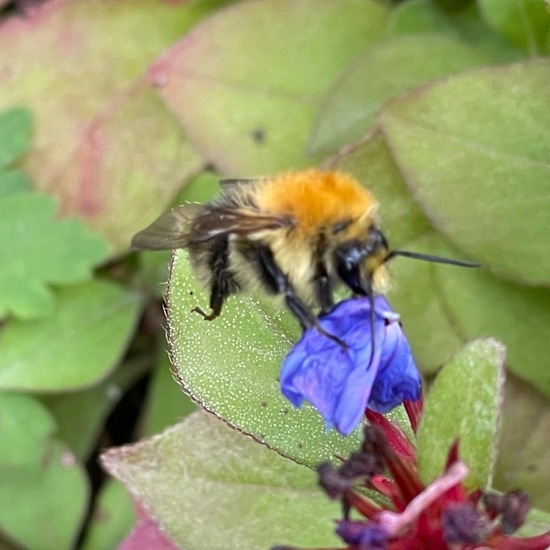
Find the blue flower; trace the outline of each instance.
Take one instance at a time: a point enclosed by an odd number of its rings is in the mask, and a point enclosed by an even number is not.
[[[367,407],[377,412],[386,413],[406,400],[416,401],[421,395],[421,380],[407,341],[398,322],[398,315],[393,311],[384,297],[376,295],[374,325],[371,320],[371,306],[368,297],[355,297],[341,302],[329,313],[319,318],[320,324],[325,331],[341,339],[347,344],[345,348],[314,328],[308,329],[286,357],[281,370],[280,379],[282,393],[295,407],[300,407],[305,399],[312,403],[322,416],[328,428],[334,427],[342,434],[349,435],[361,421]],[[374,330],[374,339],[370,336]],[[375,349],[372,353],[372,341]]]

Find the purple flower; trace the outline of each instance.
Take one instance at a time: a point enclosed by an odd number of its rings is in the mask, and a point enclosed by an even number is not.
[[[378,295],[375,300],[374,327],[371,320],[371,306],[368,297],[357,297],[342,301],[329,313],[319,318],[320,324],[325,331],[341,339],[347,344],[346,349],[314,328],[306,330],[302,337],[288,354],[282,366],[280,378],[282,394],[296,407],[300,407],[305,399],[311,402],[323,417],[328,428],[334,427],[342,434],[349,435],[361,421],[367,407],[378,412],[387,412],[407,400],[415,401],[421,397],[421,381],[408,344],[395,314],[384,297]],[[372,332],[374,330],[374,351],[372,352]]]

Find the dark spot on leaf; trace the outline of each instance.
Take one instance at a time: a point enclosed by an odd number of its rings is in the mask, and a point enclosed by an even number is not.
[[[251,135],[254,142],[258,144],[263,144],[265,141],[265,130],[261,128],[258,128],[253,131]]]
[[[261,401],[261,406],[265,408],[266,406],[267,408],[267,402],[263,401],[262,403]]]

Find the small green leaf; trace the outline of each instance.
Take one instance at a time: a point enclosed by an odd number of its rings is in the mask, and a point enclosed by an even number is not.
[[[478,3],[482,14],[486,22],[517,46],[523,49],[533,56],[542,53],[548,53],[548,39],[550,35],[550,14],[541,0],[479,0]]]
[[[550,140],[550,86],[550,61],[540,60],[500,67],[483,69],[453,76],[402,96],[384,108],[380,119],[383,131],[397,163],[415,198],[433,224],[450,242],[470,256],[479,260],[487,269],[505,278],[534,285],[550,285],[550,243],[546,229],[550,213],[550,166],[548,162],[548,144]]]
[[[16,390],[51,391],[84,388],[103,379],[115,366],[124,351],[140,313],[141,300],[137,295],[111,283],[96,281],[90,283],[58,290],[55,314],[46,319],[23,322],[13,320],[4,328],[0,342],[0,388]]]
[[[31,112],[26,109],[20,108],[15,108],[10,110],[0,113],[0,169],[9,166],[21,157],[28,149],[30,141],[32,118]]]
[[[241,295],[229,299],[221,316],[212,322],[207,321],[191,310],[198,305],[207,310],[208,298],[204,288],[191,273],[186,252],[176,251],[173,258],[172,269],[167,296],[168,334],[171,357],[177,378],[193,399],[240,430],[299,462],[313,467],[321,461],[333,459],[336,455],[347,456],[361,444],[361,428],[347,438],[340,435],[334,430],[327,432],[322,418],[316,410],[307,403],[300,409],[294,408],[281,394],[278,379],[280,367],[286,354],[299,335],[299,326],[291,314],[264,299]]]
[[[160,435],[132,446],[111,450],[103,455],[102,462],[110,473],[122,481],[132,495],[137,496],[152,516],[178,545],[187,550],[196,550],[230,548],[267,549],[277,544],[289,544],[308,547],[330,547],[338,544],[333,532],[333,519],[339,515],[339,505],[329,500],[317,486],[314,472],[282,457],[236,431],[229,429],[223,422],[203,412],[192,414],[183,422]]]
[[[23,546],[27,548],[39,548],[45,550],[58,550],[62,548],[72,548],[76,541],[87,508],[88,494],[88,484],[84,469],[76,462],[73,453],[56,440],[48,440],[42,449],[40,464],[0,465],[0,529]]]
[[[42,459],[42,455],[47,440],[56,430],[55,420],[48,410],[32,397],[22,394],[0,392],[0,468],[23,465],[30,466],[38,466]]]
[[[80,550],[111,550],[118,547],[133,526],[136,520],[132,499],[119,482],[109,478],[99,491],[92,516],[85,532],[85,537]]]
[[[463,348],[441,371],[436,378],[427,397],[422,420],[417,436],[418,460],[422,478],[428,483],[443,472],[450,447],[454,441],[459,440],[459,456],[468,464],[469,474],[466,484],[472,488],[488,488],[491,482],[496,454],[496,449],[504,380],[504,372],[503,368],[505,353],[503,345],[492,339],[473,341]]]
[[[29,192],[19,192],[8,195],[0,201],[0,231],[3,236],[0,242],[0,263],[2,267],[0,274],[0,316],[9,312],[21,318],[34,318],[52,313],[54,303],[53,295],[47,284],[63,284],[80,282],[90,278],[92,267],[107,256],[107,244],[99,237],[91,234],[76,220],[55,220],[54,216],[57,209],[56,203],[53,198]]]
[[[233,176],[252,176],[313,164],[303,153],[316,104],[343,67],[372,44],[384,36],[387,12],[379,3],[371,0],[272,0],[239,2],[205,21],[151,67],[149,73],[154,82],[163,82],[158,91],[181,120],[199,151],[220,170]]]
[[[342,145],[356,141],[367,132],[374,122],[380,106],[386,101],[410,88],[416,87],[432,79],[489,64],[491,59],[483,51],[447,37],[434,35],[414,35],[394,38],[372,46],[359,60],[355,60],[343,73],[329,90],[320,107],[314,123],[308,147],[311,152],[329,154],[339,149]]]

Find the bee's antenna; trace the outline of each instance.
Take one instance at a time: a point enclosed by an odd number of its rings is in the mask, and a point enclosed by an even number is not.
[[[470,268],[476,268],[481,267],[481,264],[473,262],[451,259],[432,255],[402,250],[392,250],[385,259],[386,262],[396,256],[401,256],[425,261],[429,262],[438,263]]]

